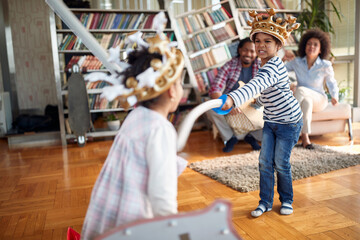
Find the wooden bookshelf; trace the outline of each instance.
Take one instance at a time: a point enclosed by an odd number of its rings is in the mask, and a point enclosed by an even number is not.
[[[75,137],[67,122],[68,114],[67,104],[68,94],[67,82],[71,74],[70,71],[73,64],[78,64],[80,67],[80,71],[84,76],[88,73],[96,71],[109,72],[102,64],[71,30],[50,10],[50,25],[51,31],[52,49],[54,57],[54,67],[58,100],[61,137],[63,146]],[[152,28],[152,21],[154,16],[161,11],[167,12],[163,10],[114,10],[92,9],[70,9],[72,12],[82,24],[95,38],[102,47],[106,50],[112,47],[120,46],[120,52],[124,52],[127,47],[124,42],[127,35],[135,31],[142,31],[144,39],[157,34]],[[103,118],[103,115],[111,113],[120,113],[125,111],[116,101],[110,102],[100,98],[102,88],[106,85],[100,84],[88,83],[83,81],[87,88],[90,112],[92,121]],[[111,131],[103,126],[97,127],[92,123],[89,132],[85,134],[88,137],[103,137],[114,136],[117,131]],[[176,40],[169,20],[164,32],[169,38]]]
[[[242,19],[247,15],[249,10],[255,10],[259,12],[266,12],[266,8],[273,7],[266,4],[276,2],[276,7],[279,17],[285,18],[288,14],[295,15],[301,12],[301,10],[285,9],[281,9],[280,6],[283,7],[281,0],[259,0],[255,1],[239,0],[225,0],[213,5],[211,5],[198,9],[189,11],[175,16],[171,14],[171,9],[169,9],[169,14],[172,21],[172,26],[178,39],[179,46],[185,54],[191,72],[189,74],[201,95],[206,95],[211,83],[214,79],[218,68],[219,68],[237,54],[236,50],[239,40],[248,37],[251,29],[245,21],[249,19]],[[210,39],[209,37],[214,29],[220,29],[229,23],[235,34],[231,34],[223,39]],[[218,10],[219,9],[225,11],[225,15],[222,21],[215,22],[212,24],[206,22],[204,15]],[[284,48],[293,50],[298,48],[293,34],[290,40]],[[213,49],[220,48],[223,46],[224,50],[215,54],[212,54]],[[204,37],[204,33],[208,38]]]
[[[240,25],[234,13],[236,9],[233,0],[226,0],[218,3],[194,10],[175,16],[171,15],[169,9],[169,14],[173,24],[172,27],[177,35],[181,35],[178,37],[179,46],[186,56],[186,60],[190,66],[192,72],[189,74],[201,95],[206,95],[211,83],[207,77],[206,72],[220,67],[233,57],[227,45],[238,42],[240,37],[238,29]]]

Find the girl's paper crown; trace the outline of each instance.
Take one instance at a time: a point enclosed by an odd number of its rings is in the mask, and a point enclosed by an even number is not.
[[[146,69],[140,74],[124,79],[124,75],[120,73],[110,75],[100,72],[92,73],[86,76],[84,80],[93,81],[105,81],[111,83],[111,86],[104,87],[101,97],[105,97],[108,101],[112,101],[116,98],[119,99],[120,107],[127,109],[139,102],[149,100],[158,96],[167,90],[180,76],[184,67],[184,59],[181,51],[175,47],[177,42],[170,42],[166,36],[162,32],[165,26],[167,20],[163,12],[155,15],[153,26],[157,33],[154,37],[147,38],[146,42],[141,38],[142,32],[137,32],[128,36],[125,42],[131,46],[136,45],[138,49],[145,49],[151,54],[156,53],[162,56],[162,60],[155,58],[150,61],[150,67]],[[109,49],[110,56],[109,60],[119,65],[124,71],[128,68],[133,66],[125,62],[120,62],[120,47]],[[136,51],[130,47],[126,52]]]
[[[155,37],[147,38],[147,43],[149,44],[148,51],[150,54],[157,53],[162,55],[162,60],[156,58],[151,60],[150,67],[140,74],[135,77],[129,77],[124,82],[126,88],[133,91],[126,93],[119,96],[122,107],[127,108],[133,105],[134,97],[136,97],[136,101],[139,102],[152,99],[158,96],[167,90],[180,76],[184,67],[184,59],[180,50],[170,46],[170,42],[165,35],[156,35]],[[130,99],[133,98],[133,101]]]
[[[281,18],[277,18],[275,22],[273,17],[276,13],[274,9],[271,8],[266,10],[269,16],[263,19],[263,15],[259,14],[254,10],[249,10],[249,15],[254,18],[252,21],[248,20],[247,24],[252,27],[250,34],[250,38],[253,42],[253,39],[254,34],[262,32],[262,33],[266,33],[271,35],[275,37],[281,41],[282,45],[286,44],[285,43],[285,39],[287,39],[293,30],[297,29],[300,25],[300,23],[296,23],[296,18],[292,16],[288,16],[288,17],[285,21]]]

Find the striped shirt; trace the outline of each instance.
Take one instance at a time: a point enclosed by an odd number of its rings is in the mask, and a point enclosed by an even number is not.
[[[275,56],[268,61],[259,71],[256,76],[243,87],[228,94],[233,99],[235,107],[239,107],[247,101],[258,94],[262,94],[256,99],[256,105],[263,105],[264,107],[263,117],[265,121],[283,124],[294,123],[299,121],[302,117],[302,112],[299,104],[293,95],[290,89],[290,83],[287,71],[282,61],[279,57]]]

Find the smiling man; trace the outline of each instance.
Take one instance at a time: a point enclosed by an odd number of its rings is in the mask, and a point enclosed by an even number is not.
[[[254,43],[248,37],[240,41],[237,51],[239,55],[232,59],[220,68],[216,77],[209,90],[209,94],[210,98],[215,99],[219,98],[221,95],[226,94],[238,88],[239,88],[239,81],[246,83],[254,77],[259,69],[260,63],[256,56],[255,47]],[[225,146],[223,149],[224,152],[228,152],[232,151],[234,146],[238,141],[232,129],[227,122],[224,116],[218,114],[213,111],[208,111],[207,114],[210,120],[215,124],[218,129]],[[252,134],[248,133],[244,140],[251,145],[254,150],[258,150],[261,148]],[[242,111],[238,108],[231,110],[230,114],[238,114]]]

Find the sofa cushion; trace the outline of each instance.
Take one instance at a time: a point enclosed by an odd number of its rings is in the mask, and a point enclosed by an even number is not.
[[[312,121],[311,126],[311,133],[309,134],[310,136],[327,134],[328,133],[332,133],[345,132],[346,130],[346,123],[348,123],[344,120],[342,118],[341,120],[321,121]]]
[[[338,104],[334,106],[330,103],[329,103],[327,107],[322,111],[318,112],[313,112],[312,117],[312,121],[334,120],[337,119],[347,119],[351,118],[351,108],[350,104],[346,103],[338,103]]]

